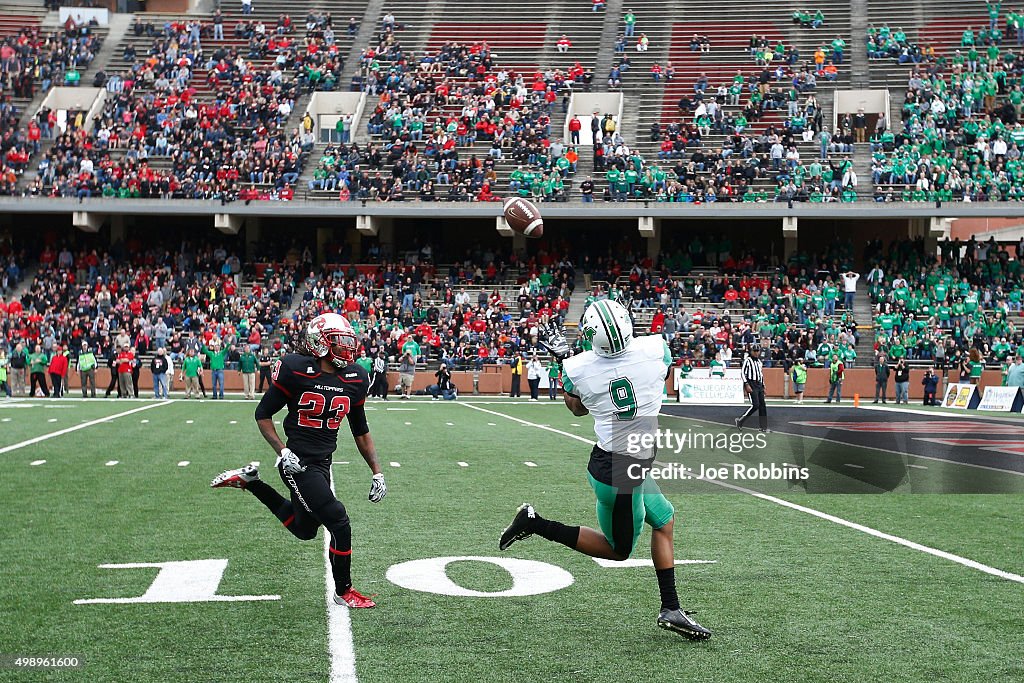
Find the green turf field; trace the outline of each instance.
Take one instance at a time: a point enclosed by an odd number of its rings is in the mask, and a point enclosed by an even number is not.
[[[712,561],[677,567],[681,600],[716,636],[697,645],[655,628],[658,592],[651,567],[605,567],[541,538],[522,541],[507,556],[546,563],[571,574],[571,586],[526,597],[449,597],[400,587],[384,578],[390,566],[408,561],[451,556],[498,557],[497,538],[519,504],[530,500],[546,516],[570,523],[594,524],[593,499],[584,475],[592,422],[545,402],[372,402],[368,416],[390,489],[379,506],[366,501],[370,478],[344,429],[334,469],[337,492],[352,517],[356,588],[377,595],[378,609],[350,612],[356,671],[359,681],[723,681],[941,681],[1005,683],[1024,681],[1024,584],[779,504],[783,500],[1005,572],[1024,575],[1024,478],[929,461],[911,490],[929,490],[930,480],[982,476],[1012,493],[1000,495],[812,495],[777,481],[758,488],[771,496],[761,498],[701,482],[665,490],[677,510],[676,559]],[[339,641],[328,632],[323,541],[298,542],[245,491],[208,489],[209,480],[221,470],[272,457],[252,422],[253,402],[66,402],[57,404],[0,402],[0,498],[4,507],[1,654],[82,656],[84,669],[59,672],[0,671],[0,681],[278,682],[329,681]],[[102,564],[146,564],[227,559],[216,593],[221,596],[281,596],[262,600],[75,604],[75,600],[141,597],[155,581],[159,568],[103,569]],[[510,573],[484,560],[450,563],[449,582],[480,593],[510,590],[515,583]],[[796,437],[772,434],[772,448],[788,453],[822,448]],[[884,453],[848,450],[835,455],[850,463],[884,461]],[[842,476],[813,464],[811,478]],[[852,485],[878,490],[852,469]],[[11,449],[20,443],[76,427],[74,431]],[[635,557],[649,557],[645,533]],[[732,462],[729,456],[707,455],[707,462]],[[178,586],[180,595],[199,590],[194,584]],[[687,420],[664,418],[676,429]]]

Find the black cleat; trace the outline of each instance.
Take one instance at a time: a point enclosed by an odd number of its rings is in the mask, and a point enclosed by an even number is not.
[[[657,619],[657,624],[660,628],[674,632],[692,641],[700,641],[709,639],[712,633],[689,616],[692,612],[687,612],[680,609],[671,610],[663,609]]]
[[[524,503],[519,508],[512,522],[502,533],[499,540],[499,549],[503,551],[507,550],[511,545],[520,540],[526,539],[533,535],[532,525],[536,517],[535,509],[529,503]]]

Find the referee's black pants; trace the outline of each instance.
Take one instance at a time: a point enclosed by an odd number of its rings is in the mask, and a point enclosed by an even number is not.
[[[767,428],[767,408],[765,398],[765,390],[763,382],[751,380],[746,382],[750,388],[750,392],[749,396],[751,405],[737,423],[741,426],[756,410],[759,418],[759,428],[763,430]]]

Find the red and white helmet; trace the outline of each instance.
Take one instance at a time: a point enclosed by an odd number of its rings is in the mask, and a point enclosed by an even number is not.
[[[347,319],[337,313],[325,313],[314,318],[307,327],[305,334],[305,344],[310,353],[318,358],[326,358],[337,367],[341,368],[353,362],[358,344],[356,334]]]

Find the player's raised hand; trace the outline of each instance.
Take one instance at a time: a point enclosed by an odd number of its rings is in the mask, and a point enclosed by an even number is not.
[[[572,355],[572,350],[560,326],[551,325],[546,328],[546,341],[540,343],[551,353],[559,363],[568,357]]]
[[[384,477],[382,473],[373,474],[371,485],[371,487],[368,498],[370,502],[376,503],[381,501],[387,495],[387,488]]]
[[[275,466],[280,467],[285,474],[297,474],[306,471],[306,467],[301,464],[298,456],[288,448],[284,447],[278,456]]]

